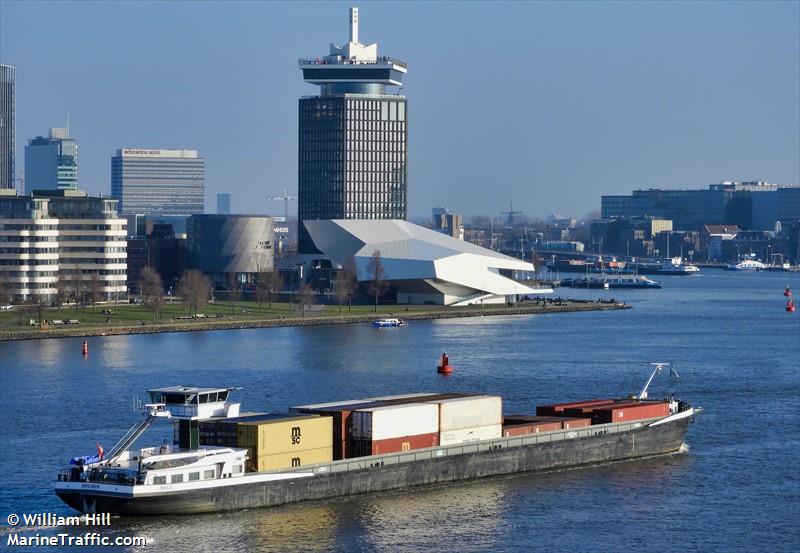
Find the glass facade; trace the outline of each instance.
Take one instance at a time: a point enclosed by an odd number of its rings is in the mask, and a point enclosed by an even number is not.
[[[321,96],[301,99],[299,105],[299,171],[298,175],[299,221],[313,219],[405,219],[407,212],[407,103],[405,97],[389,95],[372,96],[351,94],[338,96]],[[301,253],[315,253],[315,248],[302,224],[299,230],[299,247]]]
[[[187,216],[204,213],[204,159],[197,156],[197,152],[180,150],[138,150],[134,151],[120,150],[112,159],[112,196],[119,200],[118,208],[120,214],[136,214]]]
[[[30,191],[39,190],[76,190],[78,186],[78,146],[75,138],[57,138],[52,136],[48,138],[40,137],[30,140],[25,149],[25,175],[26,189]]]
[[[15,68],[7,65],[0,65],[0,189],[9,189],[15,187]]]

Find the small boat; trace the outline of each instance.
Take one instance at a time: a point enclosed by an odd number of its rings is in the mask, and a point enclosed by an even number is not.
[[[790,299],[789,299],[785,308],[786,312],[795,312],[795,306],[794,302]]]
[[[762,262],[751,259],[745,259],[736,264],[731,264],[726,267],[726,270],[739,271],[759,271],[764,270],[767,266]]]
[[[401,327],[407,327],[408,323],[401,319],[395,318],[386,318],[382,319],[377,319],[371,323],[373,327],[378,328]]]
[[[792,295],[792,293],[790,287],[787,285],[784,291],[783,295],[786,297],[791,297]]]
[[[654,288],[662,288],[661,283],[640,275],[614,274],[606,277],[605,280],[611,289],[631,289]]]
[[[682,257],[676,257],[674,258],[668,258],[664,260],[659,268],[656,272],[656,274],[665,275],[687,275],[699,272],[699,268],[695,265],[684,263]]]

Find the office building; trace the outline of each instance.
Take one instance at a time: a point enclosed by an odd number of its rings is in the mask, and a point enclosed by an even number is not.
[[[14,190],[1,190],[0,195],[0,284],[14,301],[51,303],[60,297],[60,301],[87,301],[94,288],[101,300],[120,298],[126,294],[126,222],[116,214],[116,200],[89,196],[86,192],[74,190],[53,190],[35,191],[30,195],[20,195]]]
[[[207,215],[191,215],[187,223],[188,252],[190,265],[200,270],[209,277],[215,286],[226,288],[232,275],[236,282],[247,284],[256,282],[259,273],[272,271],[274,264],[274,240],[273,219],[267,216],[255,215]]]
[[[760,181],[744,182],[723,181],[722,183],[709,185],[708,189],[684,190],[651,189],[633,191],[632,195],[601,196],[601,218],[608,219],[619,217],[653,217],[672,220],[676,230],[700,230],[705,225],[736,225],[742,229],[770,230],[776,219],[780,220],[781,197],[785,194],[782,190],[789,188]]]
[[[217,214],[231,214],[231,197],[230,193],[217,193]]]
[[[0,64],[0,189],[6,189],[15,188],[15,67]]]
[[[26,190],[78,190],[78,147],[77,140],[69,136],[69,130],[65,128],[51,128],[48,137],[37,137],[29,141],[25,149],[25,178]]]
[[[405,96],[386,92],[387,87],[399,87],[407,70],[405,62],[378,55],[377,44],[366,45],[359,42],[358,8],[350,8],[350,41],[341,48],[331,44],[330,54],[320,59],[302,59],[299,63],[305,82],[320,86],[320,95],[299,99],[298,208],[298,237],[300,253],[317,253],[302,221],[320,219],[405,219],[407,211],[407,105]]]
[[[463,215],[454,213],[450,210],[444,207],[434,207],[432,210],[432,216],[433,228],[460,240],[464,239]]]
[[[194,150],[135,149],[118,149],[111,163],[111,184],[112,196],[119,201],[118,208],[120,214],[166,215],[187,217],[193,214],[202,214],[204,210],[204,159]]]

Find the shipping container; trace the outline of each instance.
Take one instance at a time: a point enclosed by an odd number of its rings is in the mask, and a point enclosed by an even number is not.
[[[439,408],[437,404],[414,403],[410,404],[389,405],[355,410],[351,415],[351,436],[356,439],[382,440],[414,435],[434,433],[439,430]]]
[[[512,426],[537,423],[543,423],[558,422],[561,429],[570,429],[588,426],[591,424],[591,418],[582,418],[559,416],[561,417],[547,416],[515,415],[508,415],[504,417],[504,425]]]
[[[252,448],[248,448],[248,460],[246,466],[247,472],[255,470],[259,472],[266,471],[277,470],[321,463],[327,463],[332,461],[332,447],[323,447],[325,448],[309,449],[292,452],[288,452],[273,454],[259,454],[254,452]]]
[[[408,399],[415,399],[423,397],[437,395],[437,393],[425,392],[423,393],[417,393],[389,396],[383,396],[371,398],[346,400],[324,403],[296,406],[291,408],[292,411],[312,412],[323,410],[327,411],[332,410],[338,411],[339,409],[348,407],[352,410],[356,404],[366,404],[385,401],[392,401]]]
[[[560,416],[564,414],[565,409],[587,407],[612,404],[615,401],[611,399],[597,399],[554,404],[540,405],[536,407],[536,414],[539,416]]]
[[[498,396],[488,396],[484,395],[461,398],[448,399],[438,402],[439,408],[439,416],[440,432],[502,424],[502,398]]]
[[[259,456],[301,451],[328,447],[332,447],[332,417],[313,415],[292,416],[288,415],[273,415],[258,417],[243,417],[247,420],[236,422],[237,436],[237,446],[253,448],[253,452]]]
[[[564,417],[562,424],[562,428],[566,430],[584,427],[590,426],[592,423],[592,418],[586,418]]]
[[[526,424],[518,424],[502,425],[502,437],[511,437],[521,435],[529,434],[533,433],[533,424]]]
[[[210,445],[232,447],[237,447],[237,432],[235,424],[229,424],[232,422],[246,420],[251,417],[275,416],[266,413],[252,412],[246,412],[232,418],[222,418],[199,421],[198,427],[199,435],[199,443],[202,445]]]
[[[618,423],[658,417],[664,417],[669,415],[669,403],[662,403],[648,402],[646,403],[636,403],[620,404],[604,408],[595,409],[592,413],[592,424]]]
[[[493,439],[502,437],[502,424],[491,425],[453,430],[442,431],[439,435],[439,445],[444,446],[454,445],[482,440]]]
[[[350,452],[352,457],[375,455],[388,453],[408,451],[423,448],[439,446],[439,433],[432,433],[379,440],[359,439],[354,438],[350,440]]]

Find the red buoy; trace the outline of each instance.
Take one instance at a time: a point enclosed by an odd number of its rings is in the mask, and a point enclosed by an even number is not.
[[[795,306],[792,300],[791,299],[787,301],[786,309],[785,307],[786,312],[795,312]]]
[[[82,353],[84,356],[88,355],[88,343],[87,341],[83,341],[82,348]]]
[[[451,374],[453,371],[453,367],[449,363],[449,359],[446,353],[443,353],[441,359],[440,363],[437,368],[437,372],[441,374]]]
[[[783,295],[786,297],[791,297],[792,295],[792,293],[788,285],[786,287]]]

